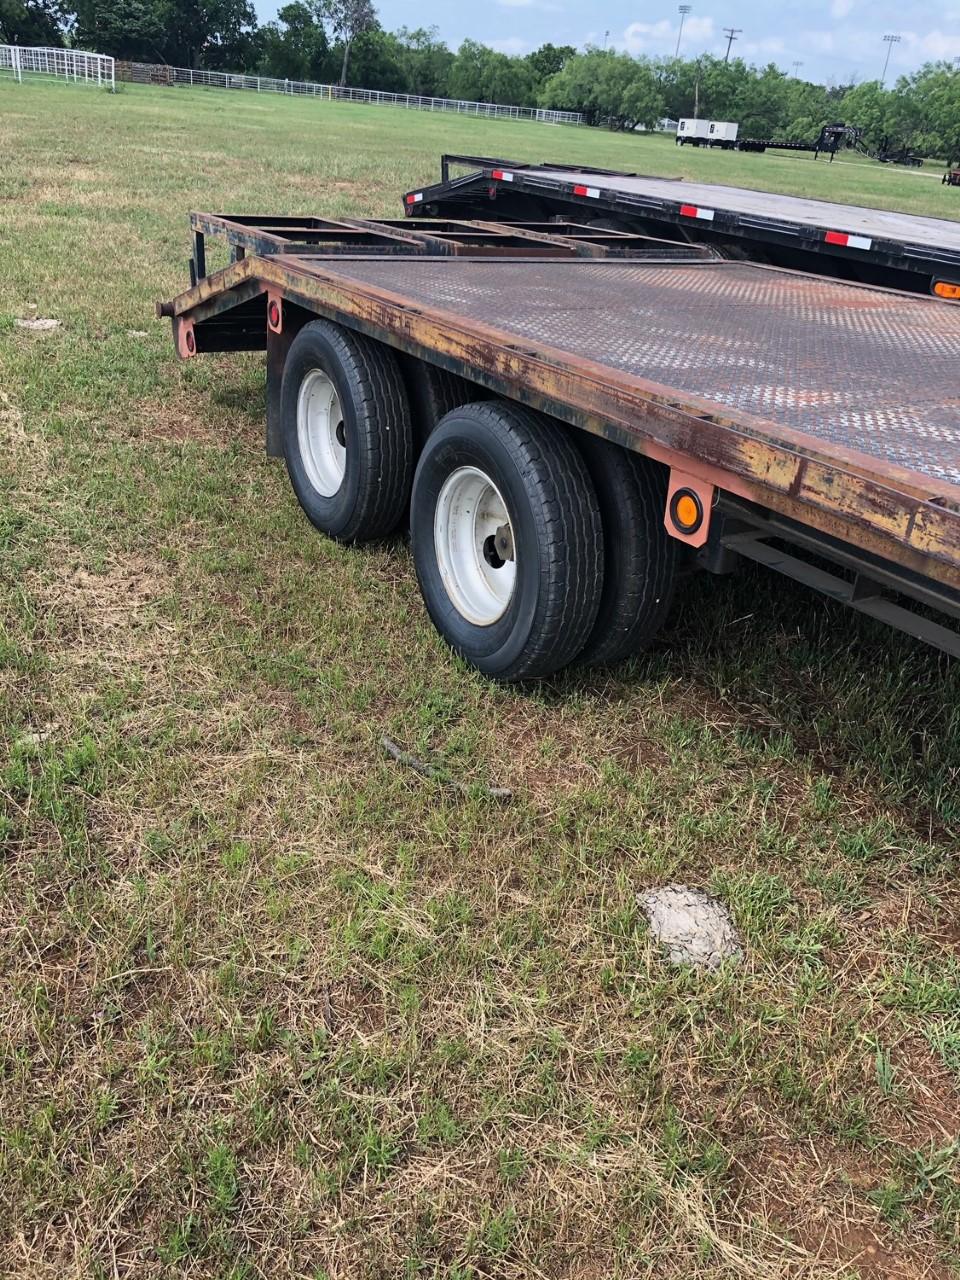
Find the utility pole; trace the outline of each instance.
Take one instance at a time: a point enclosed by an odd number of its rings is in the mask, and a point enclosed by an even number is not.
[[[881,81],[881,88],[884,85],[893,45],[900,42],[902,38],[899,34],[885,34],[882,38],[887,45],[887,51]]]
[[[686,15],[692,11],[692,4],[679,4],[678,9],[680,17],[680,21],[677,41],[675,53],[675,59],[679,58],[679,54],[684,22]]]
[[[724,62],[728,64],[732,44],[739,34],[741,34],[743,29],[729,28],[722,29],[728,38],[728,42]]]
[[[794,74],[794,78],[798,78],[799,68],[804,65],[802,60],[796,60],[792,63]]]

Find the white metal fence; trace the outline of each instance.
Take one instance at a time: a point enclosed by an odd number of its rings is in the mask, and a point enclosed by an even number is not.
[[[115,63],[113,58],[105,55],[63,48],[30,47],[0,44],[0,73],[9,73],[20,83],[25,75],[42,77],[115,88]]]
[[[322,99],[359,102],[482,117],[532,120],[546,123],[578,125],[582,123],[582,114],[573,112],[550,110],[368,90],[242,74],[127,62],[120,62],[117,68],[117,78],[131,82],[170,85],[200,86],[314,97]]]

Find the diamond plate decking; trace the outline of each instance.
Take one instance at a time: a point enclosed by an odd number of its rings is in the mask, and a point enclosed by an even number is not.
[[[744,264],[672,265],[578,262],[522,262],[406,259],[383,261],[328,260],[316,265],[357,283],[403,296],[414,306],[450,311],[463,321],[477,321],[540,347],[549,347],[658,383],[675,398],[677,392],[732,409],[757,434],[765,434],[765,424],[778,425],[951,485],[960,486],[960,309],[917,297]],[[298,259],[298,269],[310,271],[309,260]]]

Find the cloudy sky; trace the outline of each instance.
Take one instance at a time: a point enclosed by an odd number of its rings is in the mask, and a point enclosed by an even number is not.
[[[892,52],[891,75],[914,69],[926,60],[960,57],[960,0],[906,0],[899,4],[869,0],[710,0],[694,0],[692,13],[685,20],[682,49],[688,56],[705,51],[723,54],[726,44],[723,27],[743,28],[733,48],[748,60],[763,63],[772,61],[789,72],[801,61],[800,74],[817,80],[843,82],[880,77],[886,48],[881,39],[886,32],[902,36]],[[508,53],[524,53],[547,41],[559,44],[607,43],[634,53],[671,54],[677,45],[677,3],[630,3],[626,0],[487,0],[477,5],[458,0],[376,0],[384,27],[435,25],[453,48],[465,37],[477,38]],[[262,21],[273,17],[283,0],[254,0]]]

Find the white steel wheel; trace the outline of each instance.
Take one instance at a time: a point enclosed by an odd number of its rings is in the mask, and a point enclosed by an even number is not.
[[[476,626],[490,626],[501,618],[509,606],[516,584],[516,559],[510,516],[501,493],[490,477],[477,467],[464,466],[451,473],[440,490],[434,513],[434,542],[437,565],[449,599],[461,616]]]
[[[308,481],[321,497],[333,497],[341,488],[346,468],[346,446],[344,422],[339,396],[333,382],[325,372],[319,369],[310,369],[302,379],[297,399],[297,436],[299,449]]]

